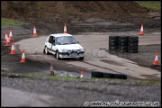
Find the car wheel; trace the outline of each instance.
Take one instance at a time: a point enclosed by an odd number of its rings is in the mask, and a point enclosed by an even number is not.
[[[57,50],[56,55],[56,59],[60,60],[59,54]]]
[[[48,49],[45,45],[45,49],[44,49],[46,54],[49,55]]]
[[[83,60],[84,60],[84,57],[81,57],[78,59]]]
[[[43,54],[45,54],[45,47],[43,50]]]

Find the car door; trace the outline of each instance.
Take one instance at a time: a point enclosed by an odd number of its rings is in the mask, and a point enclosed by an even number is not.
[[[47,44],[47,48],[50,50],[52,50],[53,36],[49,36],[49,38]]]
[[[53,37],[52,48],[51,49],[54,53],[55,55],[56,49],[56,42],[55,37]]]

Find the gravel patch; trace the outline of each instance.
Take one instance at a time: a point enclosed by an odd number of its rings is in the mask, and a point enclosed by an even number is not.
[[[55,97],[56,100],[51,100],[56,104],[50,105],[53,106],[83,106],[83,103],[86,101],[90,102],[95,101],[117,101],[115,100],[124,101],[148,101],[153,102],[158,101],[161,105],[161,89],[160,91],[161,85],[159,84],[154,84],[136,83],[133,81],[117,81],[109,80],[105,81],[95,80],[86,80],[82,81],[76,80],[72,81],[62,80],[39,79],[27,78],[15,78],[1,77],[1,84],[2,86],[11,87],[20,90],[26,91],[32,93],[38,93],[48,95]],[[57,103],[55,102],[58,101]]]

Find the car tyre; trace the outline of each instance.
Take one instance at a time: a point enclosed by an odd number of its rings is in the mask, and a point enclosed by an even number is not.
[[[103,73],[101,72],[94,71],[92,72],[91,73],[91,77],[94,78],[103,78]]]
[[[114,78],[121,79],[127,79],[127,75],[121,74],[114,74]]]
[[[138,43],[129,43],[129,47],[138,47]]]
[[[121,43],[128,43],[128,36],[121,36],[118,38],[118,42]]]
[[[46,55],[49,55],[49,52],[47,47],[45,45],[45,47],[44,51]]]
[[[56,59],[59,60],[60,60],[59,53],[57,50],[56,55]]]
[[[126,42],[119,42],[119,46],[127,46],[129,44]]]
[[[125,53],[123,52],[128,52],[128,50],[126,49],[119,49],[118,52]]]
[[[120,36],[109,36],[109,43],[118,43],[118,37]]]
[[[103,73],[103,77],[106,78],[114,78],[114,74],[110,73]]]
[[[116,51],[118,48],[118,46],[109,46],[109,50],[112,51]]]
[[[136,49],[132,50],[128,50],[128,52],[133,53],[138,53],[138,49],[134,50]]]
[[[128,49],[129,50],[138,50],[138,46],[134,46],[134,47],[129,46]]]
[[[139,41],[139,40],[138,36],[130,36],[128,39],[129,42],[132,43],[138,43]]]
[[[84,57],[80,57],[79,60],[82,60],[80,61],[84,60]]]
[[[118,42],[111,42],[110,41],[109,46],[118,46]]]

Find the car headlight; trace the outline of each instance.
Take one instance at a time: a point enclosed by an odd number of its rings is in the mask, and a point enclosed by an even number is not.
[[[81,52],[85,52],[84,51],[83,47],[82,49],[80,49]]]
[[[79,49],[78,48],[77,53],[83,52],[85,50],[83,49]]]
[[[72,51],[73,50],[67,50],[67,52],[69,55]]]
[[[80,48],[78,51],[77,49],[77,53],[80,53],[81,52]]]

